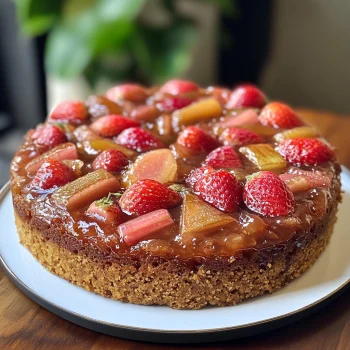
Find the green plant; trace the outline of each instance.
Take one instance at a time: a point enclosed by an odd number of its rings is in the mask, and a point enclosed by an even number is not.
[[[140,14],[146,3],[153,0],[16,0],[18,19],[25,34],[32,36],[36,36],[48,33],[45,56],[46,71],[62,78],[71,78],[83,74],[93,86],[102,76],[111,80],[136,80],[148,83],[156,83],[184,73],[190,64],[192,49],[197,39],[198,34],[196,23],[178,11],[175,0],[159,0],[160,4],[167,13],[168,20],[166,24],[159,26],[149,24],[145,22]],[[234,2],[230,0],[195,0],[215,3],[224,14],[235,14]]]

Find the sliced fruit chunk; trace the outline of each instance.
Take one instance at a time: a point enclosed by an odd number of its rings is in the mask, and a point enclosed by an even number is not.
[[[157,117],[161,114],[160,113],[158,109],[154,106],[150,105],[142,105],[132,109],[132,110],[130,115],[132,119],[139,121],[152,121]]]
[[[271,217],[289,215],[294,211],[295,203],[293,194],[282,180],[275,174],[269,171],[262,171],[249,176],[243,191],[243,198],[244,202],[249,209],[259,214]]]
[[[115,102],[123,101],[126,100],[134,102],[139,102],[144,101],[147,97],[148,96],[146,88],[138,84],[126,83],[128,84],[123,84],[113,87],[107,91],[106,96],[109,99]]]
[[[230,109],[242,107],[252,107],[261,108],[267,103],[267,99],[263,92],[253,85],[251,84],[245,84],[239,86],[235,89],[233,91],[229,98],[227,105],[227,108]]]
[[[131,167],[126,176],[126,181],[128,184],[128,186],[140,180],[147,179],[151,179],[157,181],[161,183],[166,183],[175,182],[177,177],[177,163],[173,154],[170,149],[161,149],[148,152],[139,156]]]
[[[148,239],[168,228],[169,228],[175,223],[167,209],[159,209],[143,215],[139,217],[124,223],[118,226],[118,232],[123,241],[129,246],[135,245],[141,241]]]
[[[82,173],[82,169],[84,165],[84,163],[82,160],[76,159],[74,160],[63,160],[62,162],[69,167],[70,167],[76,176],[76,177],[80,177]]]
[[[68,160],[73,160],[78,158],[76,146],[72,143],[64,143],[41,155],[35,158],[28,163],[25,168],[29,176],[33,176],[47,159],[54,159],[59,161]]]
[[[173,98],[166,98],[163,100],[157,103],[156,106],[161,112],[172,112],[176,110],[181,109],[189,105],[193,102],[193,100],[185,97],[175,97]]]
[[[100,169],[104,169],[110,172],[120,172],[127,164],[128,166],[128,159],[123,153],[116,149],[110,149],[104,151],[98,155],[92,164],[92,168],[95,170]]]
[[[122,113],[122,109],[119,105],[107,98],[103,96],[93,95],[88,98],[86,102],[88,109],[89,114],[95,119],[96,119],[105,115],[116,114],[120,114]]]
[[[219,102],[214,98],[206,98],[178,110],[173,113],[173,123],[175,127],[180,126],[194,124],[200,121],[210,120],[211,119],[222,115],[222,108]]]
[[[205,164],[217,169],[220,168],[230,168],[228,169],[237,168],[241,168],[242,164],[238,155],[234,149],[230,146],[223,146],[216,149],[209,153],[207,157],[205,159]]]
[[[227,225],[233,222],[234,220],[231,216],[220,211],[205,202],[197,196],[193,194],[187,193],[184,196],[181,218],[180,231],[183,236],[193,236],[199,234],[204,234],[209,233]]]
[[[174,79],[169,81],[162,86],[159,91],[163,93],[165,93],[173,95],[177,95],[194,91],[198,90],[198,85],[193,82],[185,80],[178,80]]]
[[[229,89],[221,87],[215,86],[209,86],[205,91],[216,99],[222,104],[224,105],[226,104],[228,99],[231,92]]]
[[[274,136],[275,141],[280,142],[281,142],[288,139],[301,138],[315,138],[319,137],[319,135],[315,129],[311,127],[305,126],[301,126],[303,127],[299,127],[291,129],[278,133]]]
[[[88,126],[87,125],[83,125],[78,127],[74,130],[73,134],[78,142],[88,141],[93,140],[101,139],[101,137],[96,133]]]
[[[250,130],[245,129],[241,128],[230,127],[226,129],[225,129],[220,136],[220,141],[221,141],[226,145],[237,146],[241,146],[251,144],[262,143],[265,141],[264,140],[261,136]]]
[[[38,126],[36,130],[32,133],[31,137],[35,144],[41,147],[45,151],[50,149],[62,143],[67,142],[67,137],[62,129],[55,125],[46,124],[44,125]]]
[[[129,214],[141,215],[158,209],[165,209],[174,207],[180,204],[182,198],[178,193],[164,185],[154,180],[147,179],[136,182],[135,184],[125,191],[121,198],[119,203],[123,211]]]
[[[215,170],[213,167],[209,166],[203,166],[199,168],[197,168],[192,170],[189,175],[186,179],[186,184],[192,188],[193,188],[198,181],[208,174],[211,173],[215,172]]]
[[[64,122],[82,123],[88,118],[88,114],[87,109],[83,101],[66,101],[59,104],[51,113],[49,119]]]
[[[173,135],[173,131],[172,120],[170,115],[163,115],[158,118],[157,118],[156,122],[158,130],[159,135],[161,136],[165,136],[169,137],[169,136]]]
[[[111,174],[103,169],[99,169],[75,180],[60,188],[53,193],[52,198],[54,200],[61,205],[65,206],[68,210],[72,210],[90,204],[90,203],[107,195],[111,192],[118,192],[120,188],[120,182]]]
[[[122,212],[114,194],[110,193],[107,197],[103,197],[103,198],[95,201],[91,204],[87,210],[87,215],[93,216],[106,222],[113,225],[119,225],[122,220]]]
[[[249,125],[258,124],[259,122],[258,115],[255,109],[247,109],[242,111],[237,114],[231,115],[226,116],[223,120],[217,123],[218,126],[223,128],[230,127],[235,127],[245,125]]]
[[[267,144],[253,144],[255,145],[250,145],[242,147],[239,150],[242,154],[254,164],[256,165],[259,170],[280,170],[286,168],[287,164],[283,157],[279,153],[275,151],[271,145]]]
[[[92,130],[101,136],[106,137],[111,137],[116,136],[124,130],[128,128],[139,126],[139,123],[133,119],[127,118],[121,115],[111,114],[113,115],[106,115],[98,119],[91,124],[90,127]]]
[[[276,129],[268,126],[264,126],[260,124],[253,124],[251,125],[242,125],[243,128],[247,129],[256,133],[264,137],[270,137],[275,135],[277,131]]]
[[[94,156],[103,151],[110,149],[114,149],[118,150],[124,154],[129,158],[134,156],[138,153],[128,148],[115,143],[115,142],[109,139],[99,139],[97,140],[85,141],[79,144],[78,145],[78,149],[86,155],[84,156]]]

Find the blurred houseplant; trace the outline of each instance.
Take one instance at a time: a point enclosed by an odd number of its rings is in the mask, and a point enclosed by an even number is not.
[[[30,36],[36,36],[48,33],[45,56],[45,66],[47,74],[64,79],[69,79],[84,76],[92,87],[96,87],[96,83],[102,80],[116,81],[127,80],[136,80],[148,84],[161,82],[171,77],[184,75],[191,63],[193,49],[198,40],[198,31],[196,20],[180,10],[178,5],[186,1],[172,0],[16,0],[18,16],[23,32]],[[206,3],[212,3],[217,11],[229,15],[235,13],[234,0],[187,0],[186,3],[192,2],[196,6]],[[162,11],[162,18],[158,21],[151,20],[158,15],[152,13],[151,3],[155,3]]]

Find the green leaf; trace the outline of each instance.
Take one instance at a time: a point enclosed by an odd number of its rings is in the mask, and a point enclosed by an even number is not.
[[[22,30],[28,35],[34,36],[43,34],[51,28],[58,18],[62,4],[62,0],[51,0],[47,1],[43,0],[16,0],[17,14]]]

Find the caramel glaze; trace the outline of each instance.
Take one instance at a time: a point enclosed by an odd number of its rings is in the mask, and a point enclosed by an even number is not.
[[[70,212],[54,203],[51,198],[52,191],[39,193],[28,191],[28,185],[32,179],[26,174],[25,166],[31,160],[44,152],[32,142],[30,137],[33,131],[28,131],[24,143],[18,150],[11,164],[11,177],[14,207],[21,218],[42,232],[44,238],[54,242],[75,253],[80,253],[107,264],[117,261],[124,263],[132,263],[136,268],[142,259],[156,265],[161,261],[170,259],[193,267],[204,264],[216,268],[234,266],[233,262],[258,263],[263,270],[271,260],[282,251],[287,254],[292,253],[296,248],[300,248],[326,227],[329,218],[335,214],[340,195],[340,167],[337,162],[330,162],[314,167],[301,167],[306,170],[321,170],[332,176],[332,186],[328,189],[314,189],[295,195],[296,203],[295,211],[291,216],[270,218],[260,216],[251,212],[242,204],[239,212],[231,214],[235,222],[212,233],[185,239],[179,233],[179,225],[181,206],[170,210],[175,222],[174,227],[134,246],[128,247],[119,238],[116,226],[86,215],[86,207]],[[205,155],[187,159],[180,147],[173,144],[177,133],[164,136],[156,121],[144,123],[143,127],[149,129],[171,148],[176,155],[179,168],[179,183],[184,183],[185,176],[194,168],[199,166]],[[78,144],[79,158],[85,162],[83,174],[91,171],[91,164],[97,153],[85,149],[75,138],[73,134],[74,126],[66,125],[66,135],[69,141]],[[251,163],[242,157],[244,167],[234,174],[244,182],[245,176],[257,171]],[[225,110],[223,116],[206,124],[198,123],[201,127],[211,131],[217,121],[224,120],[225,116],[238,112]],[[151,91],[155,93],[147,100],[146,104],[154,104],[163,97],[156,91]],[[209,90],[202,90],[190,96],[195,99],[210,94]],[[128,103],[124,106],[124,114],[128,115],[135,105]],[[264,136],[267,143],[273,144],[272,135]],[[131,218],[125,214],[124,221]],[[124,173],[115,175],[122,178]],[[274,133],[281,132],[277,128]]]

